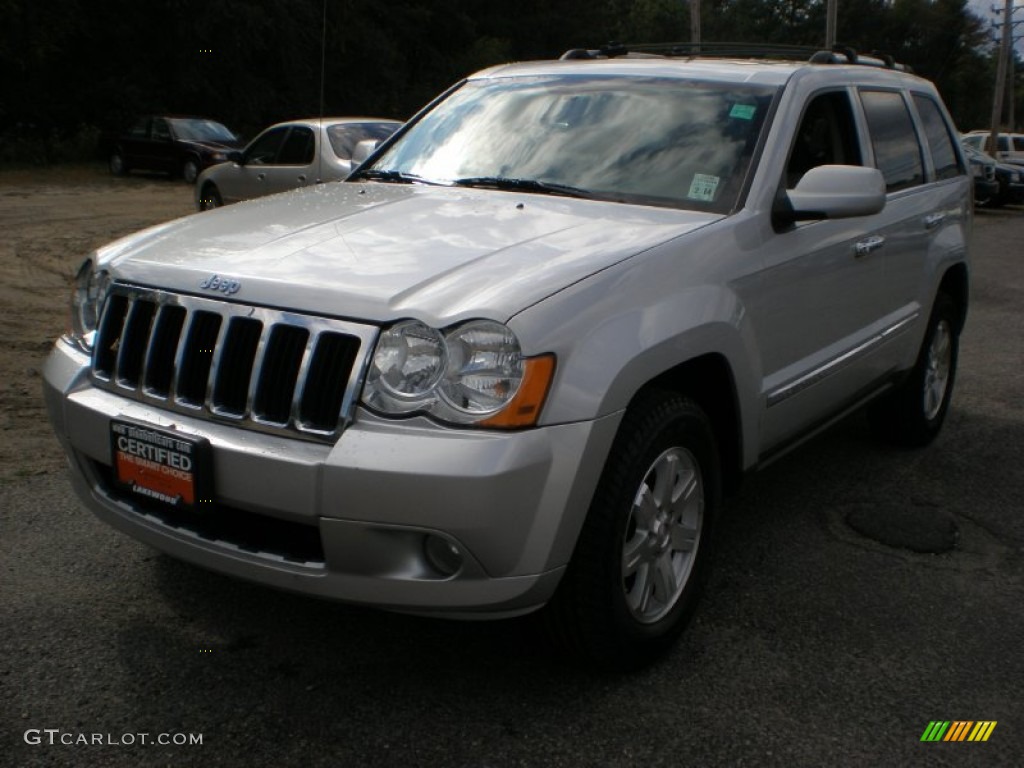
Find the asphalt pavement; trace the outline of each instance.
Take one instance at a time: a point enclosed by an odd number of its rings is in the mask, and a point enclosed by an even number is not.
[[[954,401],[944,432],[928,450],[908,452],[878,447],[858,414],[748,480],[719,525],[715,573],[693,623],[668,659],[636,675],[591,674],[552,653],[532,620],[462,623],[398,616],[288,595],[208,573],[156,553],[101,524],[77,504],[63,473],[24,478],[0,487],[0,766],[1024,766],[1024,359],[1024,210],[980,211],[976,222],[972,298]],[[932,721],[996,722],[986,742],[920,741]]]

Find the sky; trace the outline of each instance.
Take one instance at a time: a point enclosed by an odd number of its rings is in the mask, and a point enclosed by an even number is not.
[[[1002,13],[996,14],[992,12],[993,6],[1002,9],[1006,0],[969,0],[968,5],[981,18],[994,21],[1001,21]],[[1014,20],[1022,22],[1015,29],[1016,42],[1015,47],[1019,54],[1024,55],[1024,0],[1015,0],[1015,5],[1017,9],[1014,14]],[[993,29],[992,33],[994,38],[1000,37],[1002,31]]]

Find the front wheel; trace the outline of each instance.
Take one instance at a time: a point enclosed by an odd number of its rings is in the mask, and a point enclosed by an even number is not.
[[[931,442],[940,430],[951,400],[958,358],[959,321],[955,303],[947,294],[939,293],[935,301],[924,340],[914,367],[904,381],[894,390],[870,406],[868,412],[869,420],[874,431],[884,441],[903,447],[921,447]]]
[[[207,184],[203,189],[199,201],[199,211],[211,210],[222,206],[223,202],[219,192],[216,186],[212,184]]]
[[[610,453],[571,562],[555,597],[547,608],[549,624],[557,641],[574,655],[606,669],[638,669],[666,651],[685,626],[696,604],[710,559],[710,534],[720,495],[719,466],[712,427],[705,413],[691,400],[673,393],[651,392],[643,395],[628,409]]]
[[[112,175],[117,176],[123,176],[127,174],[129,169],[127,163],[121,150],[115,150],[111,155],[108,162],[109,169]]]
[[[200,169],[199,162],[194,158],[187,158],[182,165],[182,176],[187,184],[194,184],[199,175]]]

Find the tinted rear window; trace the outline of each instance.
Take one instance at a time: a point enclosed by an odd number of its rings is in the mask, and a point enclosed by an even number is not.
[[[897,92],[864,90],[860,93],[867,120],[877,168],[883,172],[888,193],[921,184],[924,179],[924,171],[919,144],[910,114],[901,94]]]

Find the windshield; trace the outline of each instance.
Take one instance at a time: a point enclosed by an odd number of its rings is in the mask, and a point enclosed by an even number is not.
[[[417,122],[372,166],[375,171],[429,182],[491,186],[532,191],[569,190],[587,197],[728,213],[735,207],[775,89],[767,87],[630,76],[550,76],[488,79],[467,82]]]
[[[175,118],[169,120],[173,128],[175,136],[180,140],[204,142],[229,143],[237,142],[237,137],[223,125],[215,121],[202,119],[189,119]]]
[[[382,141],[396,131],[400,124],[396,123],[347,123],[327,127],[327,134],[334,152],[339,158],[346,159],[351,158],[357,144],[365,140]]]

